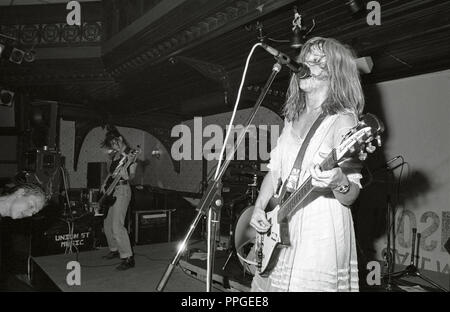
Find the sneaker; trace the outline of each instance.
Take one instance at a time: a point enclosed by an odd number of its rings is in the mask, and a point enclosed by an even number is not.
[[[109,253],[101,257],[104,259],[110,260],[115,258],[119,258],[120,256],[118,251],[110,251]]]
[[[129,269],[134,267],[135,265],[134,257],[132,256],[127,258],[122,259],[122,263],[118,266],[116,268],[117,270],[122,271]]]

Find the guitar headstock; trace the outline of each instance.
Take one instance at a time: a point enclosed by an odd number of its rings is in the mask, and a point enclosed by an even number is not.
[[[336,148],[335,157],[336,162],[347,156],[352,156],[357,153],[360,160],[363,161],[367,158],[368,153],[373,153],[376,149],[382,145],[381,138],[381,133],[383,133],[385,129],[383,123],[374,115],[369,113],[364,115],[363,116],[356,126],[349,131],[344,138],[343,142]],[[374,146],[374,140],[376,143]]]
[[[134,161],[135,161],[137,157],[142,151],[140,147],[139,147],[136,149],[131,150],[128,154],[128,158]]]

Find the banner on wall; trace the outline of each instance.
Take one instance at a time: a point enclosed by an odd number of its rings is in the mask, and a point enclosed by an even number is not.
[[[401,209],[396,213],[395,222],[394,244],[395,250],[395,264],[408,266],[411,262],[412,244],[412,232],[413,228],[417,228],[417,233],[421,233],[419,252],[417,261],[419,270],[427,270],[445,274],[450,274],[450,255],[444,246],[450,237],[450,210],[434,211],[427,209],[416,210]],[[377,258],[382,260],[386,249],[386,236],[376,242]]]

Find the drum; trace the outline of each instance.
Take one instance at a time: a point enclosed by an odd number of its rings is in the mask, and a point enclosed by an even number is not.
[[[256,234],[256,230],[250,226],[250,221],[254,210],[254,206],[249,206],[243,210],[238,219],[235,227],[234,238],[234,245],[240,262],[245,271],[249,272],[252,275],[254,275],[256,271],[256,265],[251,263],[255,261],[255,255],[254,246]],[[250,262],[248,264],[244,259]]]

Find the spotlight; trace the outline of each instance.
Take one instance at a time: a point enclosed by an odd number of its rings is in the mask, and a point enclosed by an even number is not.
[[[17,64],[21,64],[24,58],[25,52],[16,48],[13,48],[9,58],[10,61]]]
[[[0,91],[0,105],[10,107],[12,106],[14,96],[14,92],[8,90],[4,90],[4,89]]]
[[[302,30],[297,27],[295,27],[293,31],[293,35],[291,41],[291,47],[295,49],[301,48],[304,45],[305,41],[305,36],[303,30]]]
[[[360,13],[363,9],[363,5],[360,0],[349,0],[346,4],[348,5],[352,13],[352,14],[356,14]]]

